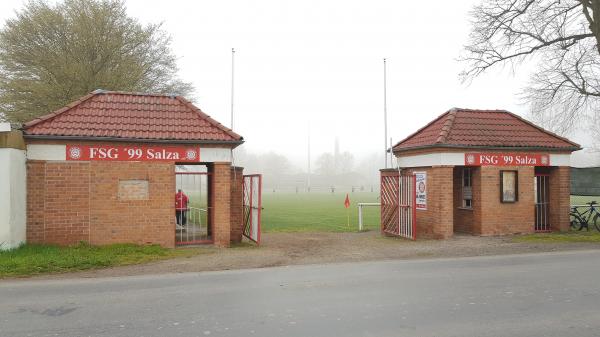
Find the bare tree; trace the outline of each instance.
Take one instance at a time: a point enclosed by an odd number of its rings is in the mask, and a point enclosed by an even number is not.
[[[581,117],[590,117],[598,110],[600,99],[600,0],[486,0],[474,8],[471,14],[473,19],[469,42],[461,58],[468,65],[461,75],[462,79],[468,81],[491,68],[502,66],[516,66],[527,60],[537,60],[539,65],[527,87],[523,89],[524,98],[530,103],[532,116],[545,127],[562,134],[570,131]]]

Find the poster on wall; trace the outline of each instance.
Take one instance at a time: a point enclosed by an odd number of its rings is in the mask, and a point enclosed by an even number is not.
[[[427,210],[427,172],[414,172],[416,180],[416,210]]]

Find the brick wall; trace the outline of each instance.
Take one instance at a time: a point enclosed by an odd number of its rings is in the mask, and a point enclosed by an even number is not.
[[[140,244],[159,244],[169,248],[174,246],[175,234],[174,205],[173,196],[175,192],[174,163],[134,162],[90,162],[91,172],[91,182],[89,191],[91,224],[90,239],[91,244],[104,244],[130,242]],[[148,181],[148,199],[135,199],[119,198],[119,189],[120,181],[143,180]]]
[[[231,170],[231,201],[230,199],[231,211],[230,219],[231,225],[231,242],[238,243],[242,241],[243,221],[243,167],[232,167]]]
[[[27,191],[26,195],[27,201],[27,215],[26,236],[27,242],[34,243],[40,243],[44,242],[45,235],[44,224],[45,206],[44,208],[45,190],[45,162],[37,161],[27,161]]]
[[[92,244],[104,244],[130,242],[141,244],[152,243],[170,247],[174,247],[174,212],[173,195],[175,187],[173,163],[118,162],[57,162],[29,161],[28,165],[28,176],[27,192],[28,205],[27,238],[29,242],[63,244],[74,244],[80,241],[86,241]],[[125,200],[119,198],[119,183],[123,180],[148,180],[149,199]]]
[[[534,231],[534,167],[494,167],[486,166],[480,167],[481,175],[481,185],[480,198],[479,202],[481,206],[481,230],[479,234],[484,235],[492,235],[516,233],[530,233]],[[500,170],[516,170],[518,173],[518,201],[513,203],[502,203],[500,197]]]
[[[215,246],[227,247],[230,245],[231,237],[231,178],[232,169],[231,168],[230,163],[214,163],[212,166],[213,179],[214,185],[212,188],[214,193],[213,198],[213,237]]]
[[[82,241],[90,241],[90,211],[88,194],[90,185],[90,170],[89,163],[66,163],[28,162],[27,195],[27,210],[28,214],[27,225],[27,241],[34,243],[73,244]]]
[[[570,215],[569,217],[570,209],[570,167],[562,166],[550,168],[550,183],[549,187],[550,191],[549,199],[550,203],[550,223],[552,226],[553,230],[568,231],[569,229]]]

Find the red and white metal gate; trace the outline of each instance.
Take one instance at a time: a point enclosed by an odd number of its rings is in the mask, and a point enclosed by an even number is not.
[[[414,240],[416,239],[416,177],[413,175],[400,175],[399,172],[386,172],[381,178],[381,229],[383,233],[408,238]]]
[[[547,232],[552,230],[551,225],[549,219],[549,209],[550,205],[549,200],[549,174],[537,174],[536,172],[535,177],[534,185],[535,203],[535,232]]]
[[[258,174],[253,175],[243,175],[243,235],[260,245],[261,230],[260,225],[261,227],[262,195],[262,175]]]

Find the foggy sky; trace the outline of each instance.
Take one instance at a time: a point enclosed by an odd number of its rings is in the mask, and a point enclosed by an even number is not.
[[[175,0],[165,1],[127,0],[129,14],[145,22],[163,22],[163,29],[172,35],[174,52],[179,58],[180,76],[196,86],[195,102],[205,112],[226,125],[230,125],[231,47],[236,49],[235,78],[235,131],[244,136],[246,150],[256,152],[274,151],[285,154],[296,164],[305,166],[309,123],[310,127],[313,159],[321,152],[333,150],[335,136],[339,138],[340,148],[361,157],[379,150],[383,166],[383,57],[388,58],[388,97],[389,135],[395,143],[452,107],[495,109],[506,109],[526,117],[527,106],[520,104],[518,93],[527,82],[529,65],[515,69],[500,69],[478,78],[469,85],[459,83],[458,74],[465,66],[456,60],[467,40],[470,26],[468,12],[477,1],[331,1],[319,0],[291,1],[273,0],[251,1],[193,1]],[[13,10],[22,7],[22,0],[3,0],[0,4],[0,22],[13,15]],[[584,133],[573,135],[573,140],[589,145]]]

